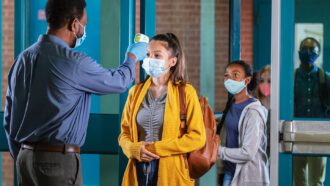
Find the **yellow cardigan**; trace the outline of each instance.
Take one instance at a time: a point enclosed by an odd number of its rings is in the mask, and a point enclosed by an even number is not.
[[[205,145],[206,136],[205,131],[202,113],[197,95],[195,89],[189,84],[186,85],[187,128],[187,133],[180,137],[180,115],[179,94],[178,87],[173,85],[170,80],[168,83],[168,89],[165,107],[163,130],[161,141],[156,142],[152,145],[147,147],[148,150],[160,156],[158,174],[157,186],[194,186],[194,180],[190,178],[188,169],[185,168],[184,160],[182,154],[199,149]],[[136,160],[140,161],[140,149],[143,142],[138,142],[138,136],[136,120],[136,115],[149,87],[151,83],[151,77],[143,84],[138,84],[131,88],[124,108],[121,123],[121,133],[118,140],[121,147],[124,153],[129,159],[123,179],[122,186],[138,186],[136,171]]]

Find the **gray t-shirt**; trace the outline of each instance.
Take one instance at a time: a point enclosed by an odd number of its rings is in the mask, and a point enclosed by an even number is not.
[[[136,117],[138,132],[138,140],[141,141],[151,142],[160,141],[162,136],[163,127],[164,115],[167,92],[163,94],[163,95],[156,99],[153,98],[149,90],[148,90],[146,95],[143,100],[139,110],[137,114],[137,119]]]

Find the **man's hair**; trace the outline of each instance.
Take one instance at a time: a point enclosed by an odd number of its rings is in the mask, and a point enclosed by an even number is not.
[[[86,7],[86,3],[85,0],[48,0],[45,11],[47,23],[49,28],[55,30],[61,28],[67,24],[67,23],[71,24],[76,17],[80,21],[84,14],[84,8]]]
[[[302,50],[305,42],[308,40],[312,40],[315,44],[316,43],[317,46],[319,50],[319,54],[321,51],[321,46],[319,42],[314,38],[312,37],[307,37],[301,41],[299,49]]]

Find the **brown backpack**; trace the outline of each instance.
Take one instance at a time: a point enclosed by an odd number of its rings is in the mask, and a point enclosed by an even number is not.
[[[216,133],[217,128],[214,113],[210,106],[208,104],[208,99],[202,95],[199,100],[203,116],[206,134],[206,141],[205,146],[198,150],[189,153],[184,155],[185,164],[187,169],[189,166],[189,173],[191,178],[196,179],[200,177],[206,173],[212,166],[216,162],[218,154],[219,142],[220,142],[219,137]],[[186,108],[185,83],[179,86],[180,111],[180,117],[181,123],[180,127],[181,135],[185,134],[187,126],[186,123]]]

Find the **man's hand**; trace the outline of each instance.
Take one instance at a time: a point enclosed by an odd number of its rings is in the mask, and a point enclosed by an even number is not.
[[[144,42],[137,42],[139,43],[134,43],[130,45],[127,49],[126,54],[128,56],[134,55],[136,57],[135,60],[136,62],[141,61],[146,57],[147,48],[148,44]],[[134,57],[133,58],[134,60]]]
[[[153,160],[161,158],[159,156],[148,151],[145,147],[145,146],[150,145],[151,145],[155,142],[143,142],[141,148],[140,153],[140,157],[141,161],[145,162],[149,162]]]

